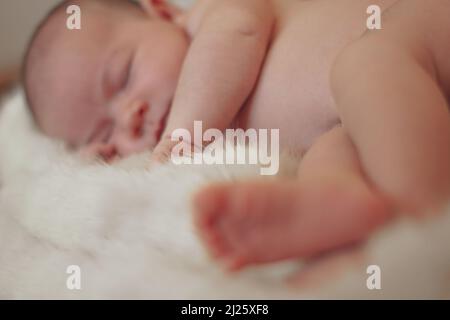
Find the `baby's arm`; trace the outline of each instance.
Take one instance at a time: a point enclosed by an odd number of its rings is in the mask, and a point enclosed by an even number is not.
[[[155,150],[157,158],[159,153],[163,158],[169,154],[172,146],[178,142],[170,142],[171,133],[176,129],[181,128],[188,129],[192,134],[194,120],[202,120],[204,130],[210,128],[225,129],[232,121],[252,90],[258,77],[270,38],[274,20],[270,0],[216,0],[205,14],[193,36],[193,40],[185,61],[166,128],[163,134],[162,139]]]

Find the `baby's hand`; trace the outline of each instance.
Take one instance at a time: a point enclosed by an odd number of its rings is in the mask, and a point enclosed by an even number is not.
[[[170,136],[168,136],[161,138],[161,139],[153,150],[151,158],[151,166],[155,165],[156,164],[163,164],[170,160],[173,147],[179,143],[179,141],[172,141]]]
[[[173,141],[170,136],[164,136],[159,142],[152,152],[151,161],[151,166],[158,164],[163,164],[169,161],[172,156],[173,148],[178,145],[182,146],[182,150],[187,152],[183,154],[174,154],[175,157],[183,156],[184,157],[193,157],[195,152],[202,152],[202,147],[195,146],[194,144],[189,141],[181,141],[177,140]]]

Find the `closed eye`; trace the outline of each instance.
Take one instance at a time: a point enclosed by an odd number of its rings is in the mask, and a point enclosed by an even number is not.
[[[118,77],[118,81],[117,90],[122,90],[126,88],[129,81],[130,75],[131,74],[132,62],[133,61],[131,55],[128,59],[127,63],[126,63],[124,68],[120,71],[120,75]]]
[[[105,68],[102,79],[102,84],[104,96],[108,99],[115,95],[122,90],[126,88],[130,77],[133,61],[133,56],[131,50],[124,49],[114,52],[110,59],[108,59],[105,65]]]

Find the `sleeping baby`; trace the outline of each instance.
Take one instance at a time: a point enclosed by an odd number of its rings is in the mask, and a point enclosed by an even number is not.
[[[24,83],[31,111],[38,126],[45,134],[64,140],[71,146],[107,160],[154,148],[153,161],[165,161],[174,146],[170,133],[177,129],[193,130],[194,120],[202,121],[204,128],[280,129],[280,147],[304,154],[298,166],[297,179],[262,180],[211,185],[200,190],[193,199],[196,226],[211,255],[233,270],[249,265],[299,257],[310,257],[362,241],[374,230],[399,213],[405,212],[418,216],[440,209],[447,201],[450,191],[450,121],[447,98],[450,88],[450,2],[446,0],[200,0],[187,12],[162,0],[143,1],[139,4],[122,0],[76,0],[60,4],[37,29],[25,58]],[[381,30],[366,30],[367,8],[375,3],[383,12]],[[81,30],[66,29],[67,7],[75,3],[82,9]]]

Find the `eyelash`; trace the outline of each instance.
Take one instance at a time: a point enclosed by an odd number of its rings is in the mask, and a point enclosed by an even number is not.
[[[120,84],[118,88],[121,90],[125,89],[128,85],[130,78],[133,62],[133,58],[130,58],[127,64],[126,63],[126,67],[124,70],[123,75],[121,75]]]

